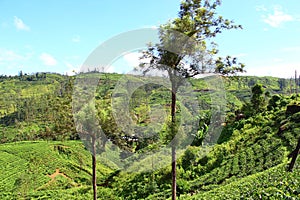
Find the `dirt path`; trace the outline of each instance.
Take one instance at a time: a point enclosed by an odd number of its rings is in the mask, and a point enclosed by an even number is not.
[[[47,176],[52,179],[47,183],[37,189],[38,190],[44,188],[48,186],[53,182],[54,182],[56,177],[59,176],[61,176],[67,179],[68,179],[72,180],[63,173],[59,171],[61,170],[57,168],[55,172],[54,173],[50,175],[45,175]]]
[[[59,175],[64,176],[62,177],[68,178],[65,174],[61,173],[59,169],[57,168],[55,173],[54,173],[50,175],[46,175],[52,179],[50,182],[51,182]]]

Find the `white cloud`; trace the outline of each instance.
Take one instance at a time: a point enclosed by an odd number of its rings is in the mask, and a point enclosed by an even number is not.
[[[72,42],[76,43],[80,42],[80,36],[78,35],[74,35],[72,39]]]
[[[282,11],[282,7],[280,6],[274,6],[273,13],[271,14],[266,15],[268,16],[263,15],[262,17],[264,22],[275,28],[280,27],[283,23],[293,21],[296,19],[291,15],[287,14]]]
[[[14,24],[18,31],[19,30],[30,31],[30,27],[24,23],[21,19],[15,16],[14,17]]]
[[[66,64],[67,70],[63,73],[69,75],[69,76],[72,75],[70,76],[74,75],[80,71],[80,67],[79,66],[77,67],[72,64],[68,62],[64,62],[65,66]]]
[[[25,68],[27,68],[27,72],[28,71],[32,69],[32,66],[28,67],[29,65],[33,65],[29,62],[31,62],[31,60],[34,56],[34,52],[30,51],[22,50],[22,54],[17,51],[9,49],[1,48],[0,49],[0,74],[14,75],[18,73],[17,72],[21,70],[25,71]]]
[[[139,57],[143,56],[142,55],[141,53],[137,52],[130,52],[132,53],[128,53],[123,56],[124,60],[126,61],[129,66],[134,67],[138,66],[140,62]]]
[[[294,62],[289,63],[281,62],[274,62],[274,63],[267,65],[262,65],[253,67],[249,67],[246,69],[247,71],[248,72],[242,75],[266,76],[269,76],[285,78],[289,78],[293,76],[296,69],[297,69],[298,65],[298,63],[292,63]]]
[[[123,72],[119,69],[117,69],[117,67],[111,65],[109,66],[108,67],[105,71],[105,72],[110,73],[114,73],[114,72],[118,73],[122,73]]]
[[[55,66],[57,63],[56,59],[51,55],[47,53],[42,53],[40,56],[40,60],[42,60],[45,65],[50,66]]]
[[[17,61],[24,60],[25,58],[25,57],[11,50],[4,49],[0,49],[0,63],[2,62],[13,61]]]
[[[0,48],[0,64],[2,63],[6,63],[7,65],[13,63],[23,62],[31,59],[34,54],[34,52],[25,52],[22,54],[20,54],[12,50],[3,48]]]

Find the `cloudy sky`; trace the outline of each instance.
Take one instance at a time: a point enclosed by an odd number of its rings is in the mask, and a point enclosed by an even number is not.
[[[21,70],[25,73],[47,71],[72,74],[73,70],[78,71],[93,50],[106,41],[119,34],[136,29],[159,26],[169,19],[176,17],[179,7],[179,1],[173,0],[167,0],[161,1],[157,0],[147,1],[136,0],[122,1],[94,0],[96,1],[46,0],[42,1],[34,0],[23,1],[19,0],[0,0],[0,74],[15,75]],[[300,54],[300,5],[299,0],[250,0],[246,1],[230,0],[224,0],[218,11],[219,14],[234,21],[243,26],[243,30],[225,31],[216,38],[220,51],[220,56],[232,55],[237,56],[239,61],[246,64],[247,74],[252,75],[266,76],[291,77],[296,69],[300,70],[300,63],[297,58]],[[126,74],[129,66],[136,65],[138,53],[133,51],[114,62],[109,70]]]

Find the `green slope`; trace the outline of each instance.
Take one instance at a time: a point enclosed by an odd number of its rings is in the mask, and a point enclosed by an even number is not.
[[[272,95],[279,93],[286,94],[291,91],[288,87],[287,80],[270,77],[223,77],[228,104],[226,110],[228,114],[222,133],[217,145],[213,146],[207,154],[203,153],[203,147],[191,146],[178,161],[178,196],[182,199],[294,199],[299,198],[299,160],[293,173],[285,172],[288,154],[293,150],[299,137],[299,130],[300,114],[296,113],[290,116],[286,115],[286,108],[288,104],[299,104],[296,96],[279,95],[278,99],[271,102]],[[72,112],[71,99],[74,77],[67,77],[54,74],[47,74],[46,78],[35,79],[31,76],[8,78],[0,81],[0,91],[4,94],[0,99],[0,171],[0,199],[92,199],[91,176],[91,155],[85,149],[80,141],[70,141],[70,139],[78,139],[72,119]],[[133,166],[135,173],[119,173],[112,163],[99,157],[98,174],[98,195],[100,199],[166,199],[170,197],[171,181],[170,166],[151,172],[140,173],[136,171],[151,161],[145,160],[139,165]],[[148,86],[154,90],[148,91],[142,87],[135,91],[130,102],[131,114],[138,116],[136,121],[144,126],[148,121],[147,108],[146,103],[168,105],[169,92],[152,84]],[[96,92],[96,101],[99,110],[104,110],[111,94],[122,75],[114,74],[106,74],[101,76],[99,86]],[[265,103],[261,112],[252,112],[249,108],[246,119],[236,120],[236,111],[242,112],[246,110],[251,97],[251,87],[256,83],[261,83],[270,96],[264,95]],[[211,89],[201,80],[190,80],[198,101],[203,106],[200,117],[204,119],[203,124],[209,115]],[[135,151],[143,150],[125,143],[126,148],[131,148]],[[115,124],[107,124],[108,128]],[[142,145],[147,147],[146,141]],[[26,143],[22,140],[31,140]],[[52,140],[64,140],[62,142]]]
[[[0,176],[0,198],[3,199],[50,199],[72,199],[75,197],[79,199],[88,199],[92,197],[91,188],[91,155],[84,147],[82,143],[78,141],[56,142],[36,141],[38,142],[25,142],[9,143],[0,145],[0,167],[1,171]],[[98,162],[97,173],[98,178],[97,180],[99,185],[103,183],[106,178],[113,170]],[[106,195],[105,189],[100,189],[98,194]]]
[[[279,199],[277,200],[286,199],[293,199],[295,200],[300,198],[300,166],[296,167],[293,173],[287,172],[286,171],[285,163],[280,165],[269,169],[263,172],[257,173],[228,184],[224,186],[216,187],[216,188],[204,193],[192,195],[184,195],[179,199],[192,199],[196,200],[201,199],[221,199],[225,200],[230,199]]]

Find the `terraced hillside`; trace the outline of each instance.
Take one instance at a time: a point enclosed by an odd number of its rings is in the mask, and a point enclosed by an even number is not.
[[[219,144],[212,147],[209,153],[204,154],[204,147],[198,146],[190,146],[178,162],[178,194],[181,199],[294,199],[300,199],[300,189],[299,185],[300,177],[300,163],[298,158],[293,172],[288,172],[288,166],[291,161],[289,157],[294,150],[300,137],[299,130],[300,113],[287,113],[287,102],[293,103],[290,105],[297,105],[296,101],[282,97],[275,102],[277,106],[273,107],[244,119],[228,121],[219,140]],[[168,199],[170,196],[171,185],[170,166],[160,170],[149,173],[122,174],[116,182],[112,184],[119,196],[131,199]],[[133,190],[137,191],[134,194],[129,192]],[[142,187],[143,183],[148,185]]]
[[[0,199],[75,199],[89,199],[92,197],[91,178],[91,155],[84,147],[80,141],[56,142],[37,141],[35,142],[23,142],[9,143],[0,145],[0,167],[1,171],[0,178]],[[113,170],[99,163],[97,173],[99,186],[103,183]],[[99,196],[105,197],[107,190],[99,188]]]
[[[207,136],[210,123],[212,99],[210,95],[215,91],[202,80],[194,79],[190,80],[197,103],[202,106],[199,115],[199,129],[192,144],[178,160],[177,192],[180,199],[300,199],[299,176],[299,158],[292,173],[286,170],[290,160],[289,155],[293,152],[299,139],[300,106],[299,95],[294,94],[294,86],[290,87],[287,80],[270,77],[222,77],[227,100],[225,120],[220,138],[214,146],[202,146],[204,137]],[[0,171],[0,199],[92,199],[91,172],[91,155],[86,149],[76,133],[72,112],[72,97],[75,78],[56,74],[34,75],[1,78],[0,91],[4,94],[0,99]],[[145,160],[139,165],[132,166],[135,172],[131,173],[123,172],[103,156],[98,156],[97,178],[98,194],[99,199],[169,199],[171,192],[171,167],[167,165],[155,171],[137,172],[141,167],[149,167],[153,161]],[[95,101],[99,118],[107,135],[119,146],[138,155],[144,152],[159,149],[164,139],[164,130],[157,136],[145,139],[137,138],[119,129],[112,119],[110,99],[122,75],[116,74],[101,74],[98,87],[95,94]],[[148,114],[152,105],[161,105],[168,113],[169,91],[154,84],[147,84],[134,91],[129,104],[131,116],[142,130],[151,121]],[[130,162],[125,151],[120,150],[117,154],[107,152],[121,166],[125,166]],[[295,108],[292,112],[287,112],[289,106]],[[83,95],[90,88],[82,88]],[[219,103],[220,99],[213,99],[214,103]],[[258,89],[258,93],[254,95],[254,88]],[[89,76],[99,76],[99,74],[92,74]]]

